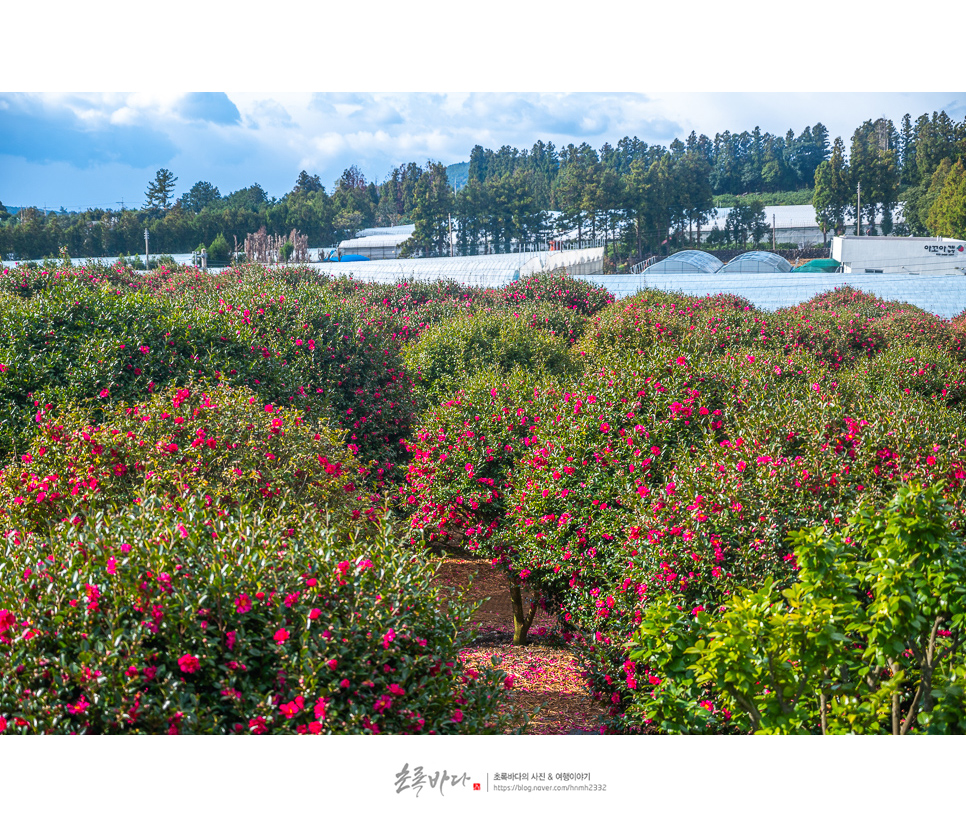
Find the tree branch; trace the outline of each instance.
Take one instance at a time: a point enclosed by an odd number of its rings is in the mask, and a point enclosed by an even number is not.
[[[782,693],[782,688],[775,673],[773,657],[770,652],[766,654],[768,662],[770,676],[775,694],[776,694],[778,702],[783,714],[788,714],[791,710],[787,708]]]
[[[733,685],[725,683],[724,688],[744,710],[748,713],[752,720],[753,726],[753,732],[760,728],[762,722],[761,718],[761,714],[752,701],[748,700],[743,696],[737,692]]]

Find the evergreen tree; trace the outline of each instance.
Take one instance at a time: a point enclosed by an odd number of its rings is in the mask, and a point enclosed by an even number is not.
[[[416,183],[412,216],[415,230],[404,246],[401,255],[406,256],[419,252],[424,255],[449,255],[449,217],[454,207],[454,197],[443,163],[430,161]]]
[[[882,232],[889,235],[892,225],[892,214],[898,201],[898,167],[896,150],[892,145],[894,138],[894,129],[891,120],[880,119],[875,122],[865,121],[854,133],[852,139],[849,166],[853,185],[860,188],[859,196],[861,200],[858,209],[864,217],[870,233],[875,234],[876,215],[881,210],[883,217]],[[856,218],[856,209],[852,208],[849,215]]]
[[[325,189],[318,175],[309,176],[305,170],[302,170],[297,179],[293,192],[298,194],[305,193],[311,193]]]
[[[911,189],[907,190],[904,211],[906,222],[911,233],[921,236],[934,234],[929,218],[933,206],[944,187],[946,179],[953,167],[949,159],[943,159],[929,179],[921,182]]]
[[[374,226],[378,199],[378,193],[371,189],[357,166],[354,165],[345,170],[337,183],[332,198],[332,206],[337,234],[349,237],[362,228]]]
[[[220,201],[221,196],[218,188],[205,181],[199,181],[187,192],[181,196],[180,202],[184,210],[196,214]]]
[[[164,211],[169,208],[177,179],[168,169],[162,168],[157,171],[155,179],[149,184],[148,189],[145,193],[146,199],[145,209],[157,209]]]
[[[237,211],[246,210],[250,212],[257,212],[270,202],[268,195],[257,182],[249,187],[232,192],[225,198],[225,207]],[[252,231],[256,231],[260,227],[256,226]]]
[[[698,247],[701,242],[701,227],[707,224],[715,212],[711,184],[711,165],[701,144],[695,137],[693,143],[690,139],[695,136],[692,132],[685,154],[677,162],[677,177],[680,189],[679,199],[684,207],[683,216],[689,226],[689,240],[693,240],[692,235],[696,230]]]
[[[843,226],[845,214],[851,196],[850,177],[847,165],[844,158],[844,144],[838,136],[834,143],[830,159],[820,163],[814,174],[813,206],[816,213],[816,219],[823,234],[823,246],[827,243],[828,232],[836,230]]]
[[[900,136],[898,149],[900,158],[900,181],[902,186],[909,187],[919,183],[919,174],[916,162],[915,134],[910,114],[906,113],[902,119]]]
[[[811,127],[805,127],[802,132],[792,143],[792,166],[796,175],[795,188],[807,188],[812,186],[818,166],[829,158],[829,136],[827,128],[820,122]]]
[[[727,131],[716,135],[714,142],[714,157],[712,169],[712,188],[714,194],[731,194],[741,192],[741,186],[739,151],[739,137]]]
[[[729,240],[746,248],[750,237],[756,247],[769,231],[763,203],[757,197],[746,201],[738,197],[730,210],[725,223],[725,233]]]
[[[940,192],[928,212],[928,224],[935,234],[962,239],[966,237],[966,170],[962,161],[957,161],[951,168],[945,177]]]
[[[577,230],[578,242],[582,242],[586,224],[595,210],[596,178],[600,164],[597,152],[585,142],[578,146],[568,145],[564,151],[559,174],[554,189],[555,202],[561,213],[562,227],[567,230]]]
[[[949,159],[952,163],[963,157],[965,137],[962,126],[957,126],[944,111],[933,113],[931,119],[924,114],[917,120],[915,133],[916,163],[920,181],[929,179],[942,160]]]

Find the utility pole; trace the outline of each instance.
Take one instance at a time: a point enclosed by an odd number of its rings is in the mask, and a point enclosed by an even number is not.
[[[776,225],[775,214],[773,213],[772,231],[773,245],[773,252],[776,251]]]
[[[147,227],[144,232],[145,246],[145,269],[148,269],[149,259],[149,232]]]
[[[859,181],[857,184],[857,236],[861,236],[861,184]]]

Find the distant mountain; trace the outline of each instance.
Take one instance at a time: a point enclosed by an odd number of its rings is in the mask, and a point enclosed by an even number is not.
[[[468,162],[461,162],[446,167],[446,172],[450,185],[457,191],[467,184],[469,164]]]

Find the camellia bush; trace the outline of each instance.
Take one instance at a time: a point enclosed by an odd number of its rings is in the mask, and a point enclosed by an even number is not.
[[[188,387],[221,383],[252,389],[264,403],[298,407],[313,417],[321,416],[347,432],[364,457],[381,461],[387,469],[399,455],[399,440],[408,433],[415,406],[413,387],[398,362],[398,353],[405,339],[395,331],[396,322],[380,319],[323,284],[293,286],[282,278],[251,269],[217,276],[177,271],[144,286],[120,287],[95,277],[73,273],[25,299],[10,295],[0,300],[0,327],[6,336],[0,351],[0,400],[5,412],[0,422],[0,455],[22,454],[35,431],[32,411],[34,402],[95,406],[107,400],[129,402],[147,398],[155,389],[172,384]]]
[[[427,411],[417,426],[414,439],[405,446],[413,458],[407,470],[405,483],[399,489],[399,505],[410,518],[414,544],[429,546],[437,551],[473,555],[505,564],[505,552],[492,546],[509,510],[506,503],[519,462],[532,440],[535,401],[553,382],[517,367],[508,376],[485,370],[471,376],[455,398]],[[527,584],[516,570],[507,570],[508,588],[514,613],[514,644],[525,644],[541,595],[532,593],[529,607],[525,611],[521,587]]]
[[[5,726],[26,731],[151,732],[439,732],[496,730],[500,680],[463,671],[454,652],[466,619],[436,619],[440,604],[420,572],[423,549],[493,560],[506,573],[517,643],[524,643],[538,605],[553,613],[583,663],[588,689],[611,708],[613,731],[718,732],[958,732],[960,669],[955,583],[966,456],[963,324],[845,287],[773,313],[728,293],[701,298],[649,289],[620,301],[582,278],[537,274],[488,291],[442,281],[375,284],[298,265],[272,269],[253,264],[216,274],[168,266],[142,276],[126,266],[76,268],[54,264],[5,271],[0,288],[0,498],[6,545],[0,613]],[[380,532],[382,520],[399,515],[409,523],[405,551]],[[933,560],[914,561],[908,542],[929,541],[941,542]],[[742,655],[741,680],[726,678],[730,654]],[[890,576],[896,599],[875,576]]]
[[[28,452],[17,462],[0,471],[0,516],[9,530],[38,531],[61,519],[78,522],[99,510],[125,510],[153,495],[175,502],[194,492],[218,508],[252,501],[298,514],[310,507],[328,511],[339,522],[373,516],[374,504],[357,485],[365,470],[344,443],[344,436],[323,424],[307,420],[299,410],[260,403],[251,391],[226,386],[191,390],[175,386],[158,392],[141,404],[109,406],[95,423],[86,409],[77,408],[61,411],[38,403],[36,418],[40,429]]]
[[[653,338],[654,330],[632,351],[603,333],[626,333],[629,344],[641,334],[617,313],[633,306],[623,302],[602,312],[582,343],[590,366],[582,377],[516,381],[474,378],[441,407],[428,412],[412,443],[407,497],[416,529],[499,560],[513,581],[524,583],[559,617],[563,627],[577,634],[591,690],[612,705],[613,729],[631,731],[649,725],[668,731],[736,731],[732,710],[716,701],[712,684],[698,678],[685,651],[701,631],[700,618],[713,622],[741,589],[789,588],[800,569],[787,537],[796,530],[820,524],[830,531],[838,529],[860,504],[883,508],[909,480],[941,485],[953,497],[966,479],[966,436],[962,422],[962,374],[955,352],[910,343],[905,326],[873,350],[828,356],[827,344],[807,346],[793,340],[769,344],[768,333],[776,333],[774,317],[729,298],[683,305],[660,298],[652,319],[681,316],[688,326],[661,328],[674,338]],[[648,648],[631,657],[631,640]],[[674,636],[691,633],[691,643]]]
[[[613,295],[605,289],[578,277],[561,272],[554,273],[539,273],[512,281],[503,287],[486,291],[483,297],[496,299],[500,304],[526,304],[530,302],[548,302],[556,306],[576,311],[585,315],[596,313],[614,301]]]
[[[406,345],[402,354],[404,366],[422,391],[428,403],[435,404],[447,399],[473,374],[486,368],[504,375],[517,368],[553,376],[565,376],[575,374],[580,368],[579,359],[569,350],[568,343],[527,316],[512,312],[484,311],[438,323],[423,331],[418,339]]]
[[[194,496],[175,509],[152,501],[120,514],[98,513],[81,526],[65,522],[43,536],[7,535],[0,564],[0,733],[161,733],[248,734],[279,733],[483,733],[503,731],[514,714],[504,706],[505,679],[494,670],[472,671],[463,667],[458,654],[472,635],[469,624],[473,608],[457,595],[442,609],[429,564],[417,558],[384,527],[368,538],[355,538],[312,513],[295,523],[247,506],[216,510]]]

